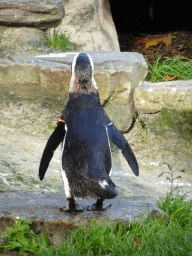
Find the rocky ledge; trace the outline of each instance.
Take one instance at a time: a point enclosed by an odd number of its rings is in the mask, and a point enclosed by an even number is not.
[[[12,0],[2,0],[0,3],[0,25],[9,26],[30,26],[45,30],[45,29],[58,26],[61,22],[64,16],[64,5],[63,1],[59,0],[46,0],[42,1],[36,0],[22,0],[18,1]]]
[[[148,216],[148,212],[151,212],[151,216],[155,218],[165,217],[164,218],[168,219],[168,215],[164,213],[160,209],[156,207],[156,200],[152,197],[149,198],[144,196],[138,197],[118,197],[113,200],[106,200],[106,203],[111,203],[112,205],[108,210],[101,212],[84,211],[83,213],[66,213],[60,212],[59,208],[65,206],[65,198],[63,194],[59,193],[52,193],[29,191],[2,191],[0,198],[0,237],[6,228],[13,224],[15,217],[25,217],[33,222],[32,229],[39,234],[48,228],[49,228],[48,236],[51,243],[57,246],[61,243],[63,238],[69,230],[71,230],[82,225],[88,225],[92,219],[97,219],[97,222],[101,223],[105,221],[112,223],[120,219],[127,222],[134,218],[138,217],[142,213],[146,213],[143,217],[145,220]],[[78,203],[85,207],[94,203],[93,199],[81,199]]]
[[[0,59],[0,62],[1,106],[9,101],[20,102],[20,103],[24,100],[39,104],[39,110],[41,113],[43,107],[51,107],[52,112],[57,110],[61,112],[68,99],[68,92],[71,75],[71,63],[76,53],[64,53],[60,54],[54,54],[34,56],[13,56],[9,59]],[[125,131],[130,127],[135,111],[133,96],[134,91],[137,86],[142,83],[148,71],[147,64],[141,54],[124,52],[86,52],[90,54],[93,60],[95,68],[94,76],[98,86],[101,102],[104,106],[109,116],[121,131]]]
[[[47,0],[43,1],[35,0],[22,0],[18,1],[14,0],[2,0],[0,3],[0,51],[4,52],[10,50],[15,51],[17,50],[22,52],[25,49],[31,49],[34,47],[40,47],[43,43],[45,39],[45,31],[49,28],[54,28],[58,26],[61,22],[64,17],[65,13],[64,8],[64,2],[61,0]]]
[[[156,83],[147,83],[143,81],[147,73],[147,64],[141,54],[124,52],[88,52],[93,59],[95,69],[94,76],[98,86],[101,102],[105,108],[109,116],[121,131],[127,131],[132,123],[136,110],[142,117],[142,114],[155,113],[165,109],[173,109],[177,111],[191,111],[192,107],[192,80],[184,81],[175,81]],[[51,113],[57,113],[59,116],[68,99],[68,90],[71,77],[71,63],[76,53],[64,53],[43,55],[31,56],[14,56],[0,59],[0,92],[2,120],[6,122],[7,116],[3,114],[4,106],[10,103],[19,104],[18,108],[22,108],[21,106],[27,102],[33,103],[37,106],[38,110],[37,116],[41,115],[44,109],[49,109]],[[18,121],[22,126],[22,119]],[[26,112],[28,107],[25,107]]]
[[[142,84],[136,88],[134,96],[134,100],[136,109],[141,113],[154,113],[162,110],[163,109],[167,109],[181,111],[192,111],[192,80],[188,80],[186,81],[174,81],[154,83],[148,83]]]

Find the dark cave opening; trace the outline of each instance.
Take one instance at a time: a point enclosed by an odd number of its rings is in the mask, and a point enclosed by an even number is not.
[[[129,51],[131,45],[135,38],[147,35],[156,35],[163,34],[176,31],[191,31],[190,11],[190,7],[180,3],[180,4],[173,3],[171,4],[164,1],[153,3],[153,0],[139,2],[137,1],[124,1],[124,5],[122,1],[109,0],[112,15],[114,23],[116,27],[117,32],[121,51]]]

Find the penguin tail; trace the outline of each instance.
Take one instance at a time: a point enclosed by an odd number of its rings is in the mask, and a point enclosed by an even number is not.
[[[97,196],[102,198],[105,199],[112,199],[116,197],[117,195],[116,189],[115,188],[115,184],[111,181],[112,180],[108,178],[106,181],[106,179],[100,180],[98,181],[98,185]]]

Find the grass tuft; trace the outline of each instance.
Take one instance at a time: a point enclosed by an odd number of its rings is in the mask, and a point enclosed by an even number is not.
[[[191,59],[179,57],[180,56],[173,58],[168,58],[165,60],[161,61],[162,55],[160,55],[152,66],[146,58],[146,60],[148,64],[149,69],[147,79],[151,82],[158,82],[167,81],[166,77],[169,73],[170,77],[174,77],[175,75],[181,80],[188,80],[192,79],[192,61]]]
[[[64,51],[71,50],[71,49],[76,47],[76,44],[71,42],[70,39],[70,35],[66,33],[65,34],[61,34],[59,35],[55,30],[52,38],[46,38],[45,43],[49,45],[51,49],[59,49]]]
[[[179,191],[177,187],[175,190],[176,191],[174,195],[174,191],[171,192],[167,194],[166,198],[159,200],[158,205],[160,208],[170,216],[170,221],[174,222],[181,226],[181,227],[188,226],[191,228],[192,228],[192,201],[186,201],[186,199],[187,195],[185,194],[182,195]]]

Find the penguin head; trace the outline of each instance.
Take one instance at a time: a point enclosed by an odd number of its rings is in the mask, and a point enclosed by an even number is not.
[[[80,53],[76,55],[75,56],[72,63],[72,75],[71,79],[69,92],[73,93],[77,92],[82,93],[88,93],[97,90],[96,82],[95,81],[93,76],[94,68],[93,62],[91,57],[88,54],[84,53]]]

